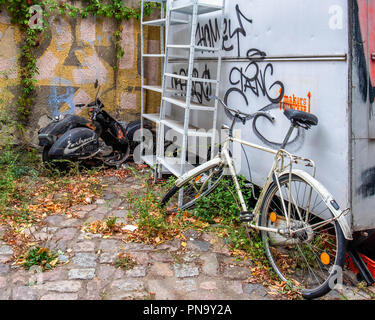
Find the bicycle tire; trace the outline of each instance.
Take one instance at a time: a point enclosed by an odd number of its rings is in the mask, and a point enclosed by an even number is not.
[[[189,185],[194,188],[193,185],[197,185],[197,189],[199,187],[198,182],[201,184],[202,177],[208,177],[207,179],[212,180],[210,184],[208,180],[204,180],[204,183],[209,187],[198,195],[193,192],[188,193],[188,197],[186,197],[186,190],[184,190],[184,200],[188,200],[178,209],[183,210],[189,209],[194,206],[199,199],[206,196],[214,190],[223,176],[224,172],[224,168],[216,164],[210,167],[209,167],[203,171],[199,171],[182,182],[180,186],[175,185],[166,193],[161,202],[161,207],[165,207],[173,198],[181,189]],[[211,170],[217,171],[213,173]]]
[[[295,174],[291,175],[291,182],[289,186],[289,173],[279,177],[280,190],[275,181],[269,186],[262,204],[260,221],[262,226],[275,227],[280,228],[286,225],[281,214],[282,202],[280,198],[280,192],[283,196],[285,205],[291,204],[291,224],[297,229],[306,228],[306,230],[298,232],[293,238],[270,232],[261,231],[261,235],[264,245],[266,255],[271,265],[281,280],[296,288],[306,300],[320,297],[329,292],[335,284],[337,277],[337,272],[342,269],[345,262],[346,242],[343,232],[337,220],[313,230],[310,225],[318,222],[325,221],[333,216],[333,214],[318,191],[313,184]],[[292,190],[291,202],[287,192],[283,192],[283,185]],[[301,203],[298,194],[305,184],[304,195]],[[306,204],[304,204],[306,193],[310,194],[306,198]],[[311,207],[311,200],[314,196],[314,203]],[[310,188],[306,191],[306,185]],[[310,282],[313,286],[307,286]],[[293,264],[290,268],[288,264]],[[321,276],[322,280],[318,281]],[[303,280],[307,281],[302,284]]]

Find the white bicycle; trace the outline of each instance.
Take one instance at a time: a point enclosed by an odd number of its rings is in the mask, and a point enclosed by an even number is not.
[[[300,127],[307,129],[319,123],[317,117],[311,114],[291,109],[285,109],[284,114],[291,122],[290,128],[279,150],[275,150],[255,144],[233,137],[233,129],[236,122],[241,121],[244,125],[246,120],[263,116],[272,121],[274,120],[268,113],[262,112],[248,114],[229,108],[219,97],[213,97],[219,100],[227,112],[233,117],[228,136],[223,144],[220,152],[215,158],[189,171],[175,181],[174,185],[164,197],[161,202],[162,206],[176,204],[179,191],[183,188],[183,202],[179,209],[183,210],[192,207],[201,198],[213,191],[228,171],[232,178],[236,189],[241,208],[240,219],[246,226],[248,233],[250,228],[260,231],[266,254],[271,265],[280,278],[290,286],[298,290],[306,298],[316,298],[322,296],[332,289],[345,261],[346,245],[346,240],[351,240],[351,230],[344,216],[350,209],[342,210],[332,196],[322,184],[314,178],[316,169],[313,161],[291,154],[284,149],[288,142],[295,128]],[[229,151],[231,142],[235,142],[276,155],[274,161],[265,184],[261,191],[254,209],[250,212],[245,201],[237,178],[233,160]],[[298,163],[304,165],[312,170],[312,175],[303,170],[295,168]]]

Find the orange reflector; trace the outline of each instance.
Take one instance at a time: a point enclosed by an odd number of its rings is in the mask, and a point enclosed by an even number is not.
[[[275,223],[277,219],[277,216],[275,212],[271,212],[269,218],[271,221],[271,222]]]
[[[193,197],[195,197],[196,200],[200,195],[201,194],[197,194]]]
[[[328,265],[330,263],[330,259],[329,255],[325,252],[323,252],[320,257],[321,261],[324,265]]]
[[[203,176],[199,176],[195,178],[195,182],[198,182],[202,177]]]

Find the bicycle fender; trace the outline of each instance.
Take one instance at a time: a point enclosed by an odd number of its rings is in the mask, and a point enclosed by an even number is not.
[[[218,157],[215,158],[197,167],[192,169],[184,174],[179,178],[176,180],[175,184],[177,187],[181,187],[184,183],[186,180],[195,175],[203,172],[213,167],[218,166],[221,162],[222,164],[222,159]]]
[[[339,207],[337,203],[331,194],[322,184],[309,174],[303,170],[295,169],[291,173],[302,178],[309,182],[322,197],[322,198],[334,216],[338,218],[337,220],[343,232],[344,236],[347,240],[353,240],[351,229],[344,215],[342,213],[344,212]],[[289,175],[289,171],[284,171],[280,176],[285,174]]]

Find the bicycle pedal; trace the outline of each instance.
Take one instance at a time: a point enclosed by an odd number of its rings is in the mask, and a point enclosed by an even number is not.
[[[254,218],[254,214],[250,212],[240,212],[240,221],[243,223],[248,223],[252,222]]]

